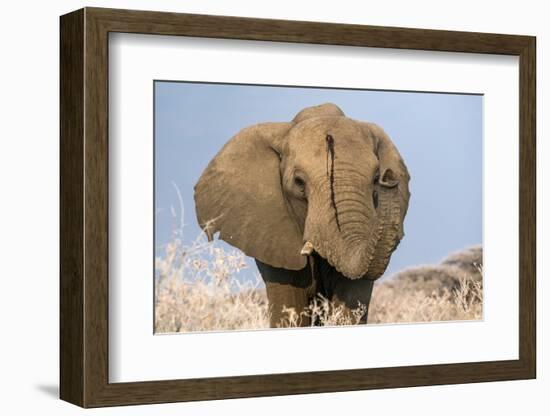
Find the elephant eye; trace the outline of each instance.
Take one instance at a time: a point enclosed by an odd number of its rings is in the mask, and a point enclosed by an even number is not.
[[[297,186],[302,189],[306,188],[305,187],[305,183],[303,179],[299,177],[295,177],[294,181]]]
[[[376,190],[374,190],[372,195],[373,201],[373,203],[376,210],[378,207],[378,193]]]
[[[380,174],[381,173],[377,172],[374,177],[374,183],[378,183],[380,178]]]

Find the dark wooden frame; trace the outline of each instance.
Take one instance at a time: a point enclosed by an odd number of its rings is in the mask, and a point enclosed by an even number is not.
[[[63,400],[85,407],[153,403],[384,388],[536,378],[536,274],[536,226],[535,127],[536,93],[535,88],[536,38],[528,36],[443,31],[216,16],[90,8],[86,8],[62,16],[60,20],[60,86],[61,193],[60,290],[60,395]],[[117,32],[357,46],[511,55],[520,56],[520,122],[518,150],[520,155],[520,194],[519,340],[519,360],[280,374],[126,383],[108,383],[108,36],[109,32]]]

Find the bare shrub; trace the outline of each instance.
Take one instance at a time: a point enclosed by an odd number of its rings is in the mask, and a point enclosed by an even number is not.
[[[481,246],[477,245],[452,253],[445,258],[441,263],[442,265],[449,266],[454,266],[470,274],[471,277],[475,280],[481,280],[482,276],[481,267],[483,263],[483,254]]]
[[[361,319],[367,310],[366,306],[361,304],[355,309],[349,310],[342,304],[330,301],[325,297],[318,295],[305,310],[299,313],[293,308],[283,307],[283,312],[287,318],[282,322],[281,327],[298,327],[303,317],[310,318],[311,325],[328,326],[355,325],[359,323]]]
[[[429,294],[436,290],[440,293],[445,290],[453,291],[459,287],[462,280],[470,280],[478,282],[482,282],[482,250],[480,246],[474,246],[451,254],[443,260],[440,264],[434,265],[424,265],[407,268],[397,273],[385,280],[387,282],[399,283],[408,286],[413,286],[417,289],[421,289]]]
[[[431,266],[423,266],[406,269],[387,279],[375,284],[369,312],[369,323],[427,322],[440,321],[469,320],[477,320],[482,318],[483,295],[482,274],[482,266],[480,262],[469,267],[465,261],[466,268],[458,267],[461,263],[457,261],[448,262],[447,259],[461,259],[468,258],[472,250],[467,249],[468,254],[463,256],[458,252],[450,256],[439,265]],[[471,273],[471,269],[475,269],[475,273]],[[474,259],[481,260],[480,256]]]
[[[155,312],[155,333],[206,331],[261,328],[268,326],[266,298],[258,276],[251,280],[242,281],[243,277],[238,275],[245,267],[244,255],[238,250],[227,251],[213,243],[208,243],[203,235],[190,246],[185,246],[178,238],[166,245],[165,256],[156,259]]]

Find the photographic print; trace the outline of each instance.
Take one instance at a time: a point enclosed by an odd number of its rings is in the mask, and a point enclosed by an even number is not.
[[[479,320],[483,317],[482,205],[483,95],[468,94],[167,81],[154,81],[154,117],[155,329],[155,334],[191,332]]]
[[[96,407],[531,379],[536,378],[536,37],[530,36],[187,14],[85,7],[60,17],[60,399],[84,407]],[[345,354],[326,354],[344,345],[369,345],[365,348],[348,348]],[[308,348],[306,354],[296,354],[290,344]]]

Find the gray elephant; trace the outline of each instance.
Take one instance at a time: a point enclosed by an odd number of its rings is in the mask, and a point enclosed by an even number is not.
[[[368,310],[374,281],[385,271],[391,255],[404,235],[403,224],[410,197],[408,186],[410,177],[402,158],[386,133],[377,125],[348,118],[337,105],[327,103],[300,111],[291,122],[262,123],[243,129],[228,142],[208,165],[196,185],[194,196],[198,221],[210,240],[219,231],[219,237],[255,259],[266,286],[271,327],[282,326],[288,317],[285,307],[300,312],[319,294],[341,306],[349,313],[361,304]],[[315,323],[305,316],[300,321],[300,325],[307,326]],[[359,322],[367,323],[366,311]]]

